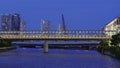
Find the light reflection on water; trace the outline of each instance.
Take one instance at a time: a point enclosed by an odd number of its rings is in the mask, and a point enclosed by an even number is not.
[[[0,54],[0,68],[120,68],[120,61],[119,61],[108,56],[102,55],[95,51],[81,50],[72,50],[56,49],[49,49],[49,53],[48,54],[44,54],[43,51],[43,49],[27,48],[17,48],[17,49],[9,51],[10,52],[5,52]]]

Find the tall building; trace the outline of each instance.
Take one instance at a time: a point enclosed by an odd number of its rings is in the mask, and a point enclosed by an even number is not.
[[[66,31],[66,27],[64,19],[64,15],[62,13],[62,24],[61,26],[62,28],[61,27],[62,31]]]
[[[26,25],[25,21],[21,21],[20,24],[20,31],[25,31],[26,27]]]
[[[60,31],[66,31],[66,27],[64,19],[64,15],[62,13],[62,22],[63,23],[59,24],[58,29]]]
[[[49,31],[50,29],[50,22],[47,20],[42,20],[41,23],[41,30],[44,31]]]
[[[118,17],[116,18],[106,25],[104,26],[103,30],[107,31],[112,30],[118,30],[116,31],[120,32],[120,17]],[[109,35],[114,35],[116,33],[110,32],[105,34]]]
[[[20,31],[20,15],[16,13],[12,15],[12,31]]]
[[[19,31],[20,29],[20,15],[16,13],[14,14],[3,14],[1,18],[2,18],[1,22],[2,24],[1,23],[2,31]]]
[[[11,29],[12,25],[11,22],[12,24],[12,15],[10,14],[3,14],[1,18],[1,25],[2,31],[8,31],[13,30]]]
[[[64,15],[62,13],[62,23],[58,25],[58,29],[60,33],[58,34],[66,34],[61,31],[66,31],[66,27],[64,19]]]

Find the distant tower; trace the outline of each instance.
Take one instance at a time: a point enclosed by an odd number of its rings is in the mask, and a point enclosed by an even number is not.
[[[61,31],[66,31],[66,28],[64,19],[64,15],[62,13],[62,24],[59,24],[58,26],[58,30]]]
[[[64,19],[64,15],[62,13],[62,31],[66,31],[66,27]]]
[[[2,31],[10,31],[12,26],[12,15],[10,14],[3,14],[1,18],[1,23]]]
[[[40,29],[43,31],[49,31],[50,29],[50,22],[47,20],[42,20],[41,25],[42,28]]]
[[[16,13],[12,15],[12,31],[20,31],[20,15]]]
[[[20,24],[20,31],[25,31],[26,25],[25,21],[21,21]]]
[[[61,33],[62,31],[66,31],[66,27],[64,19],[64,15],[62,13],[62,23],[58,25],[58,29],[60,33],[58,34],[64,34],[66,33]]]

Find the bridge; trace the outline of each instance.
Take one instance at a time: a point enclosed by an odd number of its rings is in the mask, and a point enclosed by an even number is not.
[[[78,40],[83,39],[81,40],[86,39],[93,39],[98,40],[96,39],[100,40],[105,39],[110,39],[112,35],[116,34],[118,31],[108,30],[110,31],[95,30],[75,30],[61,31],[54,30],[50,31],[41,31],[39,30],[33,31],[29,30],[31,31],[0,31],[0,36],[1,38],[0,39],[14,39],[18,40],[16,39],[21,40],[27,39],[30,40],[28,39],[34,40],[32,39],[36,40],[34,39],[39,40]]]
[[[107,39],[107,40],[111,39],[111,36],[117,33],[118,33],[118,31],[112,30],[105,31],[99,30],[74,30],[60,31],[54,30],[48,31],[34,30],[36,31],[32,30],[28,30],[30,31],[0,31],[0,39],[4,39],[15,40],[100,40]],[[48,52],[48,41],[45,41],[44,44],[44,49],[45,51],[43,52]]]

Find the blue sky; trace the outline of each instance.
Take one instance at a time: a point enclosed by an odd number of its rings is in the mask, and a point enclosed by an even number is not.
[[[120,15],[120,0],[1,0],[0,3],[0,14],[7,13],[19,13],[21,15],[21,19],[26,21],[26,29],[29,30],[40,30],[41,28],[41,19],[49,20],[51,25],[51,30],[57,30],[58,24],[60,24],[62,22],[61,18],[61,14],[64,14],[65,20],[66,25],[67,29],[72,30],[91,30],[95,29],[96,30],[101,29],[104,25],[108,23]]]

